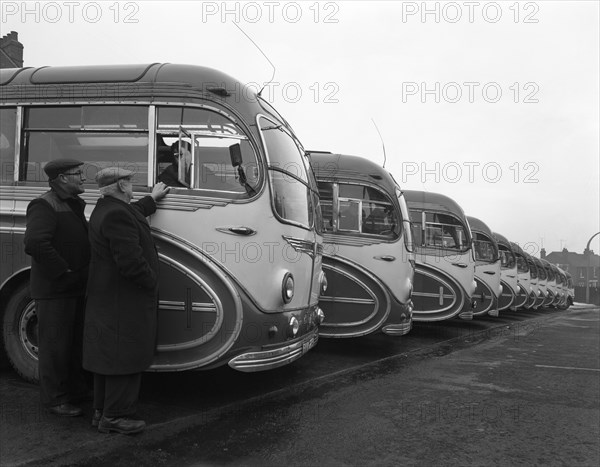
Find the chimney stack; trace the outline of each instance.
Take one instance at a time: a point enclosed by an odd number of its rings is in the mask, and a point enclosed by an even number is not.
[[[12,31],[0,38],[0,68],[19,68],[23,67],[23,45],[18,40],[18,34],[16,31]]]

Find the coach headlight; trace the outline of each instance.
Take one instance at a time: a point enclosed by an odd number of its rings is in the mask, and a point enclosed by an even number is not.
[[[286,273],[283,280],[282,285],[282,297],[285,304],[290,303],[294,295],[294,281],[293,277],[291,273]]]

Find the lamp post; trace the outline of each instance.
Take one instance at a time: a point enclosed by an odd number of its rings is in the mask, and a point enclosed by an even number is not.
[[[586,248],[583,252],[587,254],[587,259],[586,282],[586,303],[589,303],[589,299],[590,277],[589,279],[590,274],[591,252],[589,248],[593,238],[600,234],[600,232],[598,232],[591,236],[587,243]]]

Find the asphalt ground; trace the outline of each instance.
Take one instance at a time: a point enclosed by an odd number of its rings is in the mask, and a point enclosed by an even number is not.
[[[502,313],[500,317],[415,325],[411,333],[398,339],[380,335],[347,340],[321,340],[315,349],[293,364],[264,373],[244,374],[225,368],[201,372],[144,375],[138,415],[149,423],[148,429],[138,436],[102,435],[90,427],[91,404],[84,405],[85,416],[67,420],[50,415],[39,404],[38,387],[23,382],[10,369],[0,372],[0,465],[15,465],[421,465],[598,465],[600,461],[600,308],[578,304],[566,311],[552,310]]]

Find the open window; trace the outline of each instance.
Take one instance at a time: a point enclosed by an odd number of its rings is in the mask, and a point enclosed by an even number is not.
[[[220,113],[205,109],[181,107],[158,107],[156,157],[157,162],[156,173],[157,179],[172,187],[190,190],[202,190],[207,197],[248,198],[257,192],[260,182],[260,173],[258,161],[249,140],[240,128]]]

